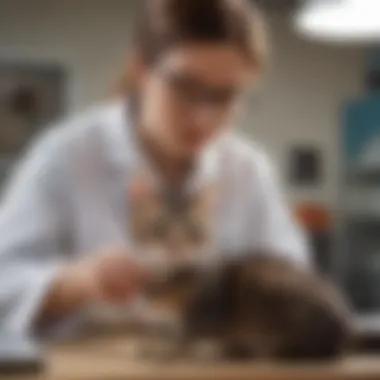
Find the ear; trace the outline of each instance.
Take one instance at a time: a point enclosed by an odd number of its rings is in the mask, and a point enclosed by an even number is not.
[[[148,67],[140,52],[136,50],[131,54],[127,67],[133,80],[132,84],[137,88],[139,83],[143,80],[145,74],[146,74]]]
[[[141,82],[143,75],[146,70],[146,65],[145,65],[140,53],[136,50],[131,53],[130,52],[128,56],[125,60],[123,67],[121,71],[121,75],[116,79],[110,90],[111,96],[123,96],[137,88]]]

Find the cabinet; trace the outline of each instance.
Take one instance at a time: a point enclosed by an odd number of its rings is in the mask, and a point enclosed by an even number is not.
[[[340,192],[339,222],[340,226],[338,263],[337,267],[340,272],[340,277],[356,312],[361,317],[366,317],[378,314],[378,324],[380,333],[380,94],[372,93],[359,100],[350,102],[343,108],[343,120],[341,129],[342,153],[342,178]]]

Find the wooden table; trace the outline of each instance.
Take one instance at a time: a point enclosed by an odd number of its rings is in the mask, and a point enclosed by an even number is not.
[[[353,357],[334,363],[324,365],[318,364],[311,364],[299,366],[283,365],[278,365],[271,363],[257,363],[244,365],[238,364],[216,364],[203,365],[192,363],[179,363],[168,365],[156,363],[134,362],[129,358],[131,346],[126,339],[117,338],[97,339],[61,345],[50,350],[48,357],[48,367],[45,374],[29,378],[17,376],[12,378],[19,380],[35,380],[39,379],[54,380],[202,380],[206,379],[239,380],[372,380],[380,380],[380,357]],[[9,379],[0,376],[0,379],[8,380]]]

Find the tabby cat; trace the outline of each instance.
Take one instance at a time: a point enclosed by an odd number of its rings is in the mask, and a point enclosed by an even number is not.
[[[150,185],[148,181],[143,179],[137,179],[130,192],[131,204],[131,218],[130,231],[136,247],[145,256],[157,256],[170,260],[180,259],[196,255],[204,255],[211,243],[210,232],[212,212],[211,208],[212,202],[211,186],[195,194],[169,189],[162,189]]]
[[[275,359],[312,360],[334,358],[343,353],[350,336],[350,315],[348,306],[337,288],[328,280],[285,259],[266,254],[261,255],[249,253],[234,260],[225,261],[210,268],[201,267],[196,265],[186,265],[174,268],[165,275],[152,280],[146,287],[145,291],[148,298],[156,305],[177,316],[177,333],[174,337],[172,354],[168,355],[190,352],[190,348],[203,341],[212,342],[217,349],[217,358],[270,358]]]

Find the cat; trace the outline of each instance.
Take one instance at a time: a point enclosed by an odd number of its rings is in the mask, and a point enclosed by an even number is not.
[[[267,254],[250,253],[239,258],[223,262],[210,268],[193,265],[176,266],[164,276],[158,277],[145,287],[145,293],[152,303],[166,310],[177,318],[177,331],[172,337],[172,351],[162,355],[170,358],[180,354],[191,355],[191,348],[204,341],[213,343],[216,357],[220,359],[245,359],[260,358],[282,360],[322,360],[339,357],[345,350],[351,338],[350,314],[349,306],[343,296],[332,282],[283,258]],[[166,341],[169,336],[166,331]]]
[[[131,211],[130,231],[136,246],[143,256],[151,255],[170,260],[181,259],[188,256],[205,254],[210,244],[211,213],[212,195],[209,187],[194,195],[185,192],[162,189],[151,185],[148,180],[138,179],[133,183],[130,193]]]
[[[192,261],[201,262],[208,259],[211,243],[212,209],[215,197],[214,185],[211,184],[194,193],[164,188],[152,183],[151,178],[138,172],[127,191],[130,209],[127,235],[133,241],[133,250],[136,255],[135,260],[146,269],[156,271],[163,267],[170,267],[177,263]],[[93,305],[86,316],[87,329],[93,334],[103,331],[127,331],[139,329],[139,325],[144,324],[143,329],[170,323],[171,314],[166,307],[156,307],[143,297],[134,301],[132,305],[118,305],[114,308],[109,305]]]

